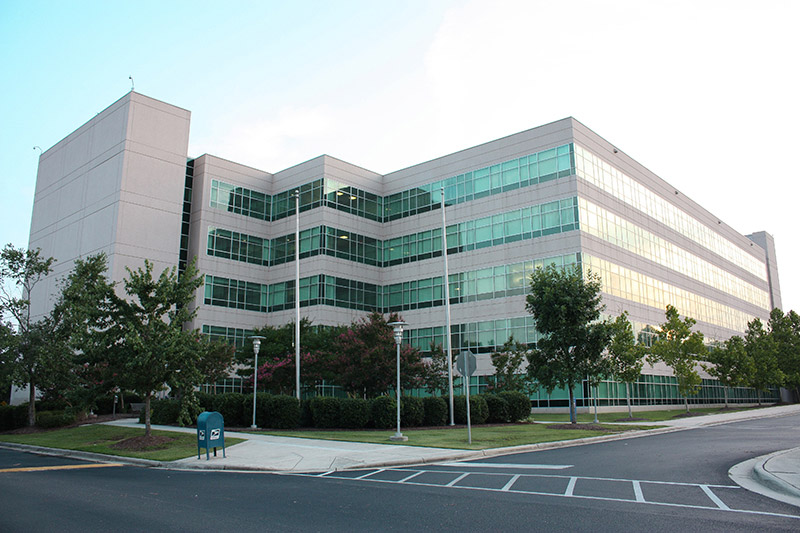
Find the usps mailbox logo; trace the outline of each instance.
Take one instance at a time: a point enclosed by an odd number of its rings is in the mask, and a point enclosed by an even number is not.
[[[211,430],[210,435],[210,440],[218,440],[220,437],[220,428],[216,428]]]
[[[199,430],[199,440],[204,440],[205,438],[205,430]]]

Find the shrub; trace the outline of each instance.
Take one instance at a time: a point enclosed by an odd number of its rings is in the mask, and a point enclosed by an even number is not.
[[[66,400],[59,398],[54,399],[36,400],[36,411],[62,411],[68,407],[68,404]]]
[[[475,395],[470,397],[470,415],[472,424],[484,424],[488,416],[488,407],[485,399],[480,395]],[[454,396],[454,416],[456,424],[467,424],[466,396]]]
[[[95,398],[95,405],[94,412],[99,415],[113,414],[114,410],[114,395],[106,395]],[[120,411],[120,405],[118,402],[116,411],[119,413]]]
[[[527,420],[531,414],[531,402],[529,397],[524,393],[516,391],[506,391],[499,394],[501,398],[505,399],[509,407],[509,422],[517,422]]]
[[[6,405],[0,406],[0,431],[7,431],[23,427],[27,425],[27,414],[28,404],[23,404],[21,405]]]
[[[388,396],[381,396],[370,400],[370,421],[372,426],[378,429],[388,429],[396,426],[396,400]]]
[[[244,394],[234,392],[230,392],[212,396],[211,410],[218,412],[223,416],[224,423],[226,427],[244,427],[249,425],[244,415],[244,411],[246,399]],[[250,404],[252,405],[252,395],[249,395]],[[250,415],[252,418],[252,407],[250,409]]]
[[[333,397],[323,397],[319,396],[312,399],[310,403],[312,415],[313,426],[317,428],[334,428],[338,427],[340,419],[340,404],[338,399]]]
[[[495,394],[480,395],[486,400],[488,412],[487,423],[505,423],[510,422],[510,411],[508,401],[502,396]]]
[[[404,427],[418,427],[422,425],[424,420],[424,406],[421,398],[408,396],[401,397],[401,425]]]
[[[300,406],[300,427],[313,427],[313,419],[311,409],[311,399],[302,399]]]
[[[300,422],[300,403],[295,397],[286,395],[270,395],[264,409],[263,427],[282,429],[292,429],[298,427]]]
[[[75,417],[72,413],[68,413],[64,411],[42,411],[37,413],[36,418],[36,425],[42,428],[56,428],[68,425],[75,421]]]
[[[168,399],[163,400],[151,400],[151,424],[166,425],[173,425],[177,423],[179,412],[180,414],[180,403],[178,400]],[[144,410],[140,415],[139,423],[144,423]]]
[[[424,413],[423,420],[423,424],[426,426],[442,426],[447,424],[448,416],[448,402],[444,399],[440,397],[426,397],[422,399]]]
[[[215,396],[211,394],[199,391],[194,393],[197,399],[199,407],[204,411],[214,411],[214,400]]]
[[[360,398],[338,398],[339,406],[339,427],[351,429],[360,429],[366,427],[370,419],[370,406],[367,400]]]

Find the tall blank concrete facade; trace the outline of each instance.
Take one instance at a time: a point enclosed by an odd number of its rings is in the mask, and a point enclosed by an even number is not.
[[[441,189],[445,189],[453,350],[478,352],[478,379],[494,372],[487,356],[511,336],[531,344],[538,335],[524,304],[529,275],[539,264],[579,265],[600,275],[607,315],[628,311],[637,331],[645,338],[662,321],[667,303],[695,319],[708,340],[722,340],[742,332],[753,317],[765,318],[781,301],[774,241],[765,231],[743,236],[574,118],[567,118],[384,175],[324,155],[273,174],[209,155],[188,157],[190,112],[131,92],[41,155],[29,245],[58,260],[56,270],[34,297],[34,311],[41,314],[49,307],[59,279],[71,269],[74,259],[103,251],[110,257],[110,278],[120,282],[127,267],[138,268],[149,258],[159,271],[194,259],[206,282],[196,295],[197,316],[193,326],[212,336],[239,343],[256,327],[294,321],[295,190],[300,196],[300,314],[319,325],[346,324],[370,311],[399,312],[409,324],[405,340],[426,352],[431,342],[442,343],[444,331]],[[648,372],[669,374],[667,369],[648,368]]]

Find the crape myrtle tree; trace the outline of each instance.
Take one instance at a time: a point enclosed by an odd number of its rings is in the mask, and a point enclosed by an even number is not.
[[[328,364],[336,383],[353,396],[371,398],[384,394],[396,385],[396,346],[391,328],[387,323],[402,320],[399,315],[392,313],[387,321],[380,313],[375,312],[358,320],[337,337],[326,356]],[[401,376],[401,388],[406,389],[423,386],[428,367],[421,359],[419,351],[406,344],[402,344],[400,356]]]
[[[588,376],[599,376],[608,372],[608,361],[603,355],[611,336],[611,328],[608,322],[599,318],[604,307],[601,302],[601,284],[598,276],[590,271],[584,277],[579,266],[563,269],[550,265],[545,268],[537,268],[531,277],[530,292],[526,298],[526,308],[534,317],[536,326],[542,337],[528,355],[528,374],[550,393],[559,386],[569,391],[570,423],[577,424],[574,391],[575,386]]]
[[[696,369],[699,359],[704,359],[707,353],[707,349],[703,341],[703,333],[691,331],[696,322],[693,318],[687,317],[681,320],[677,309],[671,305],[667,305],[665,315],[666,321],[661,325],[656,339],[650,349],[649,361],[652,363],[660,361],[672,368],[678,383],[678,390],[685,400],[686,412],[689,413],[688,397],[695,395],[699,392],[702,381]]]
[[[423,376],[423,387],[431,394],[447,394],[449,385],[448,374],[447,354],[444,350],[442,345],[431,341],[429,353],[423,355],[422,362],[428,366]]]
[[[749,375],[754,371],[753,361],[747,351],[744,340],[739,335],[728,338],[722,345],[708,351],[707,361],[712,365],[704,365],[705,370],[711,375],[717,378],[723,386],[725,407],[729,408],[728,388],[745,385]]]
[[[0,319],[4,324],[5,353],[4,362],[11,367],[9,373],[13,385],[29,387],[28,422],[30,426],[35,425],[35,402],[37,387],[44,384],[52,374],[50,370],[54,365],[48,360],[64,354],[56,352],[56,347],[48,344],[55,341],[54,329],[61,323],[57,317],[48,317],[34,322],[31,317],[30,298],[38,283],[50,273],[55,259],[42,257],[39,250],[18,249],[8,243],[0,253]]]
[[[612,335],[608,348],[613,376],[625,383],[628,412],[629,418],[633,418],[630,391],[630,385],[636,382],[640,375],[644,364],[645,351],[642,345],[636,343],[636,339],[627,312],[623,312],[611,323]]]

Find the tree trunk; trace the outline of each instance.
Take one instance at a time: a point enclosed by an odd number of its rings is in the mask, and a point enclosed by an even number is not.
[[[145,427],[146,425],[145,432],[145,436],[150,438],[151,434],[150,409],[151,401],[151,397],[152,393],[148,392],[145,398]]]
[[[28,426],[33,427],[36,423],[35,400],[35,385],[32,380],[29,384],[29,395],[28,418]]]
[[[626,394],[628,410],[629,418],[633,418],[632,414],[631,397],[630,399],[629,383],[626,382]]]
[[[575,398],[573,388],[571,385],[569,388],[569,396],[570,418],[570,424],[577,424],[576,409]]]
[[[685,396],[685,401],[686,413],[688,414],[690,412],[689,407],[688,400],[688,396]]]
[[[758,406],[761,406],[761,393],[760,389],[758,390],[757,391],[757,402]]]
[[[729,407],[728,394],[727,387],[723,386],[725,403],[725,409],[728,409]]]

